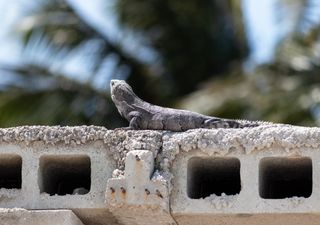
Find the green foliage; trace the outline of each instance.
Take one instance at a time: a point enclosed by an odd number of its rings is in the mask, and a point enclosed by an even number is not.
[[[81,19],[81,18],[77,16],[75,12],[67,3],[62,0],[53,0],[51,1],[38,1],[39,5],[32,10],[28,12],[27,11],[28,15],[20,22],[22,22],[19,27],[22,29],[25,43],[28,43],[32,37],[33,33],[44,33],[49,40],[51,44],[58,46],[70,46],[74,47],[80,44],[85,40],[98,36],[91,27],[86,25]]]
[[[188,93],[196,88],[198,83],[212,76],[217,76],[222,72],[226,71],[230,65],[234,60],[241,60],[246,54],[245,48],[246,44],[241,37],[236,37],[236,32],[238,28],[232,21],[232,9],[230,5],[232,1],[193,0],[189,1],[169,0],[119,0],[117,3],[120,21],[128,27],[134,30],[142,32],[148,38],[149,44],[160,53],[162,64],[164,68],[164,74],[171,83],[172,87],[171,91],[179,95]]]
[[[245,75],[239,71],[235,71],[237,74],[237,78],[230,76],[224,79],[215,79],[208,83],[204,87],[185,98],[178,106],[180,108],[188,108],[201,113],[214,116],[218,116],[232,119],[243,118],[253,120],[263,120],[281,123],[286,123],[298,125],[312,126],[317,125],[317,115],[314,114],[313,109],[320,106],[320,98],[319,83],[305,85],[303,77],[297,76],[285,76],[282,74],[275,74],[275,72],[266,68],[261,68],[256,74],[251,76]]]
[[[51,75],[49,71],[44,72],[44,68],[38,68],[37,71],[42,70],[46,75],[42,81],[46,83],[50,81],[51,85],[47,88],[41,88],[36,85],[28,88],[26,87],[21,88],[13,86],[4,91],[0,92],[0,121],[1,127],[5,127],[23,125],[31,125],[35,124],[42,125],[79,125],[86,124],[101,125],[109,127],[116,127],[125,125],[124,121],[119,115],[111,102],[110,96],[106,93],[102,93],[94,89],[89,85],[80,83],[70,80],[65,77]],[[28,81],[31,75],[24,75]],[[25,69],[21,68],[17,71],[25,71]],[[39,80],[39,75],[34,77]],[[37,70],[34,67],[33,71]]]

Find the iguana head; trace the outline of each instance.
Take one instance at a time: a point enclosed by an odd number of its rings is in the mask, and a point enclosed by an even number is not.
[[[112,80],[110,81],[111,97],[113,101],[116,105],[117,107],[123,102],[125,102],[129,104],[133,103],[136,97],[136,96],[131,87],[123,80]]]

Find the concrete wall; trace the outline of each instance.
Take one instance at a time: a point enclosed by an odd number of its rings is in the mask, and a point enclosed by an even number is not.
[[[17,207],[27,209],[30,215],[38,210],[70,209],[85,224],[155,224],[254,224],[258,225],[269,224],[319,224],[320,201],[320,150],[320,129],[278,125],[269,125],[254,128],[236,129],[220,129],[210,130],[200,129],[177,133],[164,131],[141,131],[109,130],[102,127],[87,126],[77,127],[23,127],[0,129],[0,207],[7,209]],[[6,217],[1,213],[0,219]]]

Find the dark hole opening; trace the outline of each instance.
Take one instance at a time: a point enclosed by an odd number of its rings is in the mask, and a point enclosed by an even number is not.
[[[2,154],[4,155],[0,155],[0,188],[13,189],[21,189],[22,178],[21,177],[22,163],[22,159],[19,155],[7,154]]]
[[[311,196],[312,192],[312,162],[310,158],[306,157],[288,158],[290,157],[266,157],[261,160],[259,166],[259,189],[260,197],[267,199],[279,199],[293,197],[303,197],[307,198]]]
[[[90,191],[91,181],[91,164],[89,156],[79,155],[69,155],[67,156],[44,156],[40,158],[40,170],[41,176],[39,185],[41,193],[45,192],[51,195],[81,194],[85,194]]]
[[[220,196],[223,193],[227,195],[234,195],[239,193],[241,189],[240,170],[240,162],[237,158],[229,157],[207,158],[195,157],[188,160],[187,177],[187,193],[189,198],[195,199],[204,198],[213,194]]]

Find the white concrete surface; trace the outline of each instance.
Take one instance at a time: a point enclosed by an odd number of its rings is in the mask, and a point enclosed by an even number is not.
[[[84,225],[71,210],[28,210],[16,208],[11,209],[0,209],[0,225],[7,225],[11,224],[20,225],[58,225],[56,224],[63,225]]]
[[[134,150],[127,153],[125,167],[125,176],[121,178],[112,178],[108,180],[106,195],[106,202],[109,207],[111,212],[117,217],[122,224],[133,225],[146,225],[151,224],[155,225],[170,224],[176,224],[170,215],[169,202],[169,192],[166,184],[166,180],[162,179],[151,179],[154,171],[154,156],[151,151],[143,150]]]
[[[132,224],[173,224],[225,224],[232,225],[245,224],[252,225],[279,224],[319,224],[320,218],[320,129],[280,125],[269,125],[254,128],[236,129],[198,129],[185,132],[109,130],[102,127],[51,127],[37,126],[0,129],[0,206],[8,210],[17,207],[29,210],[40,210],[71,209],[84,224],[107,224],[111,225]],[[5,213],[0,215],[0,220],[5,217]]]

